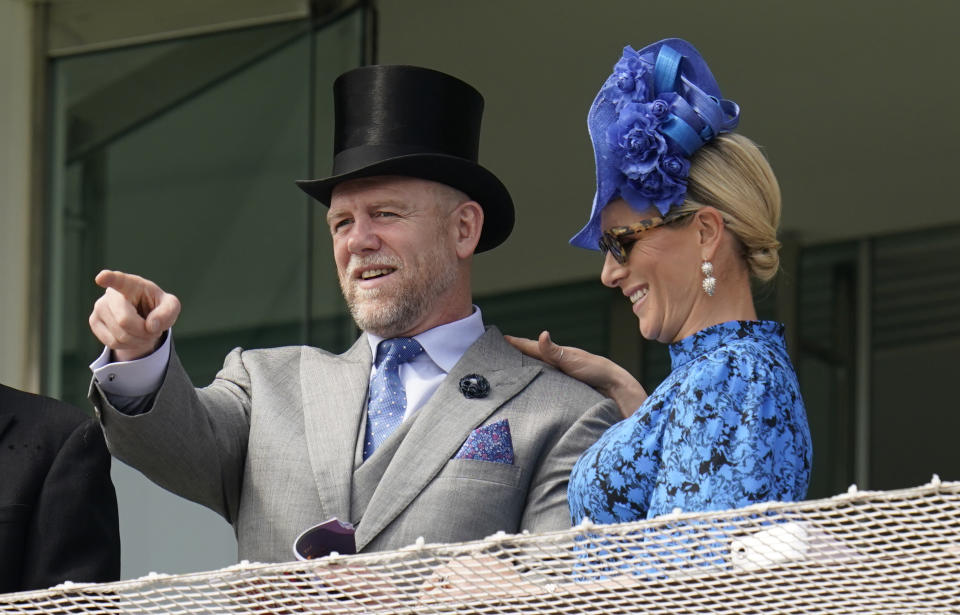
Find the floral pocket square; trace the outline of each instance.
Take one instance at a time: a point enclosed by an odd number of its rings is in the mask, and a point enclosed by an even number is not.
[[[478,428],[472,432],[454,457],[454,459],[468,459],[513,465],[514,455],[510,430],[508,420],[504,419]]]

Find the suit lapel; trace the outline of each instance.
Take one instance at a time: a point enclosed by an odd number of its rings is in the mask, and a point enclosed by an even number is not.
[[[434,394],[416,414],[415,419],[386,469],[370,500],[356,533],[357,549],[361,549],[389,525],[420,493],[456,453],[473,429],[481,425],[492,413],[522,390],[542,369],[537,366],[522,366],[519,352],[507,343],[496,328],[491,327],[465,354],[454,367]],[[458,388],[463,376],[476,373],[485,377],[490,385],[490,395],[482,399],[466,399]]]
[[[331,355],[312,348],[305,349],[300,369],[306,439],[310,460],[324,513],[328,517],[335,517],[348,521],[350,513],[350,500],[355,448],[365,400],[367,394],[371,361],[369,346],[365,334],[361,336],[344,355]]]
[[[4,413],[0,408],[0,438],[2,438],[8,427],[13,424],[14,419],[14,415],[11,413]]]
[[[13,422],[15,414],[15,394],[14,390],[0,383],[0,438]]]

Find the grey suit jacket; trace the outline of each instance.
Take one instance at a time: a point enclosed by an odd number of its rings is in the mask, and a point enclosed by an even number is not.
[[[231,352],[215,381],[206,388],[194,389],[174,353],[150,411],[130,417],[113,408],[94,382],[90,397],[97,408],[111,452],[165,488],[217,511],[235,526],[240,558],[255,561],[285,561],[293,558],[292,545],[299,532],[332,516],[355,523],[358,551],[398,549],[423,537],[428,543],[478,539],[496,532],[545,531],[570,527],[566,491],[569,473],[578,456],[620,417],[616,405],[588,387],[515,350],[491,327],[464,355],[430,399],[364,463],[361,454],[371,354],[364,335],[342,356],[306,346]],[[474,428],[506,418],[514,447],[514,464],[453,458]],[[482,374],[490,383],[489,397],[469,400],[459,391],[459,379],[470,373]]]

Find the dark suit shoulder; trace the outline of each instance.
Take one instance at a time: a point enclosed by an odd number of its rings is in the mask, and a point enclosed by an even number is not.
[[[67,443],[72,442],[98,456],[109,458],[100,427],[96,420],[73,405],[51,398],[21,391],[0,385],[0,459],[0,467],[30,467],[32,472],[40,472],[55,460]]]
[[[38,430],[48,434],[59,434],[63,439],[74,431],[78,425],[91,420],[91,416],[71,404],[52,398],[22,391],[0,384],[0,415],[12,415],[21,429],[25,428]]]
[[[40,589],[68,580],[80,582],[117,580],[120,570],[120,548],[116,497],[110,478],[110,459],[99,424],[76,407],[57,400],[0,386],[0,468],[16,468],[0,481],[0,511],[5,510],[10,518],[0,528],[0,592]]]

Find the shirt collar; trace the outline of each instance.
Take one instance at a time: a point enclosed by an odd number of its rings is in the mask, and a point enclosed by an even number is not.
[[[431,360],[445,372],[449,372],[465,353],[467,349],[485,333],[481,310],[474,304],[472,313],[468,317],[430,329],[414,336]],[[376,357],[377,346],[384,338],[368,332],[367,339],[371,349],[371,356]]]

